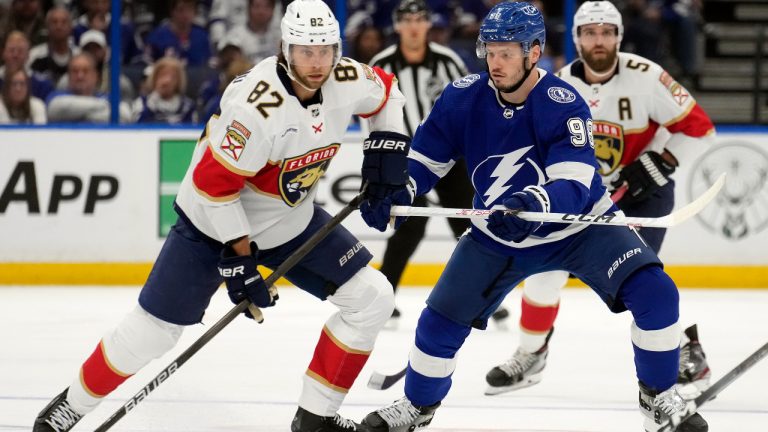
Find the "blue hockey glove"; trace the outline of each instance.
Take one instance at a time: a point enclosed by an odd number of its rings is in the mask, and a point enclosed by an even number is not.
[[[653,151],[649,151],[644,153],[636,160],[623,168],[620,173],[618,178],[612,182],[613,189],[619,189],[626,183],[627,190],[617,204],[622,208],[627,205],[629,205],[646,200],[657,190],[668,183],[670,175],[675,172],[676,166],[663,158],[659,153]],[[672,158],[676,163],[676,160],[672,154],[666,151]]]
[[[531,192],[517,192],[507,199],[503,201],[504,206],[513,212],[495,211],[489,216],[487,227],[494,235],[506,241],[510,241],[518,243],[525,239],[542,224],[539,222],[533,222],[524,220],[518,217],[516,213],[521,211],[542,212],[542,205]]]
[[[366,200],[361,203],[360,208],[361,216],[367,225],[380,231],[384,232],[391,219],[390,213],[392,205],[398,205],[411,206],[414,197],[407,187],[402,187],[380,200]],[[397,229],[407,218],[400,216],[394,218],[394,229]]]
[[[368,184],[364,196],[370,203],[372,207],[376,205],[376,201],[380,201],[387,197],[391,197],[408,183],[407,158],[410,147],[410,137],[399,133],[391,132],[373,131],[363,144],[363,151],[364,157],[361,171],[363,184]]]
[[[256,306],[263,308],[273,306],[277,300],[277,296],[272,296],[257,268],[258,263],[257,259],[258,249],[255,243],[251,241],[251,255],[237,256],[231,246],[226,246],[222,252],[218,267],[219,273],[224,279],[232,303],[239,304],[242,300],[247,299]],[[254,318],[247,309],[244,313],[250,318]]]

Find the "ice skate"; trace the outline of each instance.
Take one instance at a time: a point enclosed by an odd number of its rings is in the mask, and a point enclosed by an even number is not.
[[[291,424],[291,432],[356,432],[368,430],[351,420],[344,418],[337,414],[333,416],[324,417],[311,413],[300,407],[299,407]]]
[[[709,387],[710,384],[711,372],[707,362],[705,354],[698,338],[697,326],[695,324],[685,329],[685,334],[689,341],[680,348],[680,357],[679,370],[677,382],[681,385],[680,391],[686,399],[691,399],[696,397]]]
[[[548,342],[554,329],[551,329],[545,340],[544,345],[537,351],[533,353],[528,353],[518,348],[511,358],[504,363],[495,367],[488,372],[486,376],[486,380],[489,385],[485,392],[486,395],[495,395],[531,386],[536,384],[541,381],[548,353]]]
[[[644,418],[643,428],[647,432],[656,432],[670,420],[673,424],[678,423],[693,407],[692,403],[689,405],[679,392],[679,385],[675,385],[663,392],[658,393],[647,387],[643,383],[639,383],[640,388],[639,395],[639,406]],[[695,413],[673,430],[677,432],[708,432],[708,424],[699,413]]]
[[[372,432],[411,432],[424,429],[430,424],[434,416],[436,409],[440,406],[440,402],[430,406],[414,406],[408,398],[404,396],[400,399],[367,415],[361,424],[369,429],[362,429]]]
[[[76,412],[70,405],[66,398],[69,388],[67,388],[50,402],[40,413],[35,421],[33,428],[33,432],[63,432],[71,430],[74,425],[84,416]]]

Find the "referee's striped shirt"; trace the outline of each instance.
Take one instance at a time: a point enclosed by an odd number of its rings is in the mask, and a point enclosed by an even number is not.
[[[431,41],[427,47],[425,58],[421,64],[408,64],[399,49],[399,45],[393,45],[386,48],[371,59],[370,65],[380,67],[388,72],[394,73],[398,80],[399,88],[406,98],[406,102],[404,110],[405,122],[408,134],[412,136],[421,121],[426,118],[435,102],[447,84],[466,75],[467,71],[465,64],[455,52],[449,48]]]

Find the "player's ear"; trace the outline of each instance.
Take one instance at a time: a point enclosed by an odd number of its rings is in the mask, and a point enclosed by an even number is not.
[[[531,64],[532,63],[538,63],[539,59],[540,59],[542,54],[541,50],[541,46],[539,44],[535,44],[531,49],[529,56]]]

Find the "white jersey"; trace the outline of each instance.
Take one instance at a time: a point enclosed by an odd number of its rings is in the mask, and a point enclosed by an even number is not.
[[[349,122],[354,114],[394,119],[387,128],[403,134],[402,117],[403,99],[396,86],[392,75],[344,57],[312,100],[303,104],[294,96],[290,81],[282,66],[278,66],[277,57],[269,57],[248,72],[234,79],[224,92],[221,102],[221,115],[212,117],[208,122],[195,150],[190,166],[182,182],[176,201],[179,208],[199,230],[213,239],[224,242],[247,235],[262,249],[278,246],[300,234],[310,222],[317,183],[338,151]]]
[[[619,52],[617,71],[607,82],[600,84],[589,84],[585,81],[584,66],[581,60],[575,60],[556,74],[574,87],[586,101],[591,111],[594,123],[593,131],[596,155],[601,174],[606,182],[619,173],[620,168],[634,161],[639,155],[648,150],[657,131],[662,127],[674,134],[680,133],[689,137],[700,138],[714,133],[713,123],[696,102],[692,95],[657,64],[637,55]],[[674,154],[676,150],[669,145],[679,141],[671,140],[666,145]]]

